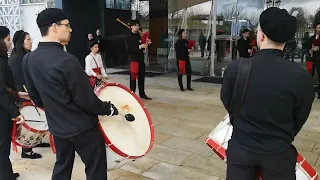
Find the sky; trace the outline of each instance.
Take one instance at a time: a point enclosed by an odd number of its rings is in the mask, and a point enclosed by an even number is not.
[[[288,11],[293,7],[302,7],[305,11],[306,13],[310,15],[310,14],[315,15],[316,11],[320,6],[320,0],[282,0],[280,7],[281,8],[287,9]],[[257,12],[261,13],[263,11],[264,5],[264,0],[238,0],[238,5],[241,5],[247,7],[246,11],[248,11],[248,13],[253,12],[257,13]],[[224,4],[228,4],[236,1],[234,0],[217,0],[217,7],[218,15],[221,11]],[[211,2],[207,2],[207,3],[200,4],[199,6],[203,12],[209,14],[211,7]],[[303,2],[303,3],[300,2],[304,1]]]

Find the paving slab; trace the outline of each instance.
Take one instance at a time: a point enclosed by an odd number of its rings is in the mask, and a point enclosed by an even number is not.
[[[124,170],[137,174],[141,174],[151,168],[155,165],[159,163],[159,161],[157,160],[151,159],[146,157],[142,157],[132,162],[130,162],[121,167],[120,169]]]
[[[161,143],[161,145],[170,147],[176,149],[184,150],[185,151],[203,155],[206,156],[210,156],[214,153],[213,152],[204,142],[202,142],[195,140],[179,137],[173,137],[168,140]]]
[[[150,178],[156,180],[205,180],[218,180],[221,178],[216,176],[215,176],[185,168],[165,163],[160,163],[149,170],[143,173],[142,175]]]
[[[153,149],[146,155],[146,157],[160,161],[172,164],[179,165],[188,157],[192,155],[193,153],[181,150],[159,145],[155,145]]]
[[[155,144],[152,150],[144,157],[129,162],[118,169],[114,169],[107,172],[109,180],[225,180],[226,172],[226,163],[219,158],[204,142],[207,137],[212,131],[223,119],[227,113],[220,100],[220,85],[206,83],[192,82],[195,92],[181,92],[178,87],[176,76],[167,75],[153,78],[146,78],[146,93],[154,99],[150,101],[143,100],[152,118],[155,129]],[[320,172],[320,100],[315,100],[310,116],[295,140],[294,143],[298,150],[317,171]],[[16,153],[12,152],[10,157],[13,164],[14,171],[21,174],[20,180],[35,180],[34,174],[37,174],[37,179],[50,180],[55,161],[55,157],[50,148],[35,148],[34,151],[42,154],[44,158],[37,160],[21,159],[20,155],[21,149]],[[72,177],[75,180],[85,180],[85,167],[80,158],[76,156]],[[112,74],[112,78],[109,82],[114,82],[129,86],[129,76]],[[112,69],[111,71],[115,72],[118,69]],[[192,78],[198,78],[196,75]]]
[[[198,171],[203,172],[217,176],[221,177],[225,177],[226,172],[226,168],[227,166],[225,162],[220,159],[219,159],[212,157],[206,157],[201,155],[195,154],[188,158],[182,163],[182,167],[185,167],[193,169]]]

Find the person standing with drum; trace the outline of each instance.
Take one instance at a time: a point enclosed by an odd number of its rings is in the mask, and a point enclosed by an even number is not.
[[[9,160],[11,145],[11,137],[13,121],[17,121],[17,123],[24,123],[24,117],[20,113],[18,109],[15,104],[15,100],[20,97],[28,99],[27,93],[15,93],[14,82],[11,71],[8,65],[8,55],[7,53],[11,46],[10,33],[9,28],[2,26],[0,26],[0,125],[0,168],[1,166],[0,175],[0,180],[15,180],[19,177],[19,173],[13,173],[12,169],[12,165],[10,159]]]
[[[27,89],[31,98],[37,106],[44,108],[50,132],[53,136],[56,152],[56,161],[53,172],[52,180],[70,180],[72,173],[75,156],[75,151],[79,154],[86,167],[86,180],[106,180],[106,147],[103,135],[98,127],[98,115],[106,115],[110,116],[119,114],[117,109],[111,102],[102,102],[93,92],[87,76],[77,58],[63,50],[63,45],[70,40],[72,30],[67,16],[61,9],[55,8],[48,8],[39,13],[37,20],[37,24],[41,32],[42,38],[36,50],[25,55],[22,63]]]
[[[179,39],[176,42],[174,47],[175,47],[176,56],[177,60],[178,74],[178,80],[179,86],[181,91],[185,91],[184,86],[183,88],[182,78],[183,74],[187,73],[187,88],[189,91],[193,91],[193,89],[191,87],[191,76],[192,72],[189,54],[192,52],[192,49],[188,49],[188,41],[186,38],[186,32],[184,29],[180,29],[177,34]]]
[[[31,51],[32,49],[32,42],[29,33],[25,32],[21,30],[15,33],[13,37],[13,41],[14,47],[12,50],[9,61],[9,66],[13,74],[15,85],[16,90],[23,92],[25,91],[23,87],[25,84],[23,72],[22,67],[22,60],[24,56],[26,53]],[[39,154],[32,151],[32,148],[22,148],[21,158],[38,159],[43,157]],[[50,147],[50,144],[46,143],[42,143],[37,146],[38,147]],[[29,100],[21,99],[19,104],[20,104]]]
[[[151,98],[146,95],[145,90],[145,76],[146,66],[144,60],[144,50],[148,48],[149,45],[148,42],[142,44],[141,36],[139,35],[140,23],[138,20],[132,20],[130,24],[131,30],[132,30],[130,34],[128,36],[128,49],[130,65],[130,88],[134,93],[136,90],[136,81],[138,78],[138,85],[140,98],[151,100]]]
[[[97,40],[91,40],[89,43],[89,48],[91,52],[85,59],[85,70],[87,74],[89,77],[90,83],[93,89],[96,86],[94,85],[100,84],[103,80],[108,78],[103,63],[101,55],[97,52],[99,52],[99,44]]]
[[[285,59],[283,50],[286,42],[292,38],[296,32],[297,26],[297,20],[284,9],[274,8],[267,8],[260,16],[260,23],[258,27],[257,39],[257,43],[260,50],[256,52],[255,56],[251,58],[251,68],[247,87],[242,87],[245,82],[239,82],[236,90],[235,83],[237,78],[238,70],[241,61],[233,61],[227,68],[224,75],[221,91],[221,99],[230,116],[231,123],[233,127],[233,132],[226,151],[227,161],[227,180],[255,180],[260,172],[263,179],[282,180],[296,180],[296,173],[297,152],[292,143],[306,121],[310,113],[315,96],[312,78],[303,68]],[[244,80],[240,73],[239,80]],[[237,93],[245,91],[245,95]],[[234,99],[241,100],[240,103]],[[245,71],[244,67],[241,72]]]

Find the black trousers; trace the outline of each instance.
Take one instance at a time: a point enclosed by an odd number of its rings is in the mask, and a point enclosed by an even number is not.
[[[260,172],[264,180],[296,180],[295,170],[297,154],[297,151],[293,148],[285,152],[275,155],[263,155],[251,153],[244,150],[239,147],[231,141],[229,141],[228,148],[226,153],[227,157],[227,180],[256,180]]]
[[[189,60],[187,60],[186,62],[186,66],[187,82],[187,88],[191,88],[191,77],[192,71],[191,64]],[[177,60],[178,74],[178,81],[180,89],[183,89],[183,85],[182,80],[183,74],[180,74],[179,71],[179,65]]]
[[[320,63],[313,63],[312,72],[312,77],[314,77],[315,72],[317,72],[318,80],[318,96],[320,96]]]
[[[11,118],[1,116],[4,114],[0,113],[1,114],[0,119],[0,124],[1,122],[0,129],[0,175],[0,180],[15,180],[15,178],[13,174],[12,165],[10,159],[9,160],[11,145],[11,137],[12,123]]]
[[[98,128],[94,128],[87,131],[77,136],[70,138],[61,138],[54,136],[54,140],[56,147],[56,161],[55,166],[53,171],[52,180],[70,180],[71,178],[73,167],[75,155],[75,150],[78,154],[85,165],[86,179],[89,180],[107,180],[106,169],[107,165],[106,160],[106,149],[105,142],[103,136]]]
[[[145,75],[146,67],[144,62],[139,62],[138,75],[138,83],[139,93],[140,97],[147,95],[145,93]],[[130,89],[134,92],[136,92],[136,80],[132,80],[131,77],[131,73],[130,75]]]

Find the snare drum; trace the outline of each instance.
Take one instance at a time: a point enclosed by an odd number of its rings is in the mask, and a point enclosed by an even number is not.
[[[233,128],[230,122],[229,116],[227,115],[221,123],[219,123],[217,127],[213,130],[205,141],[210,148],[223,160],[226,161],[226,150],[228,146],[228,142],[231,138]],[[318,180],[318,175],[317,173],[303,157],[299,154],[297,158],[296,171],[296,179],[299,180]],[[262,180],[262,177],[258,179]]]
[[[24,148],[32,148],[40,144],[48,132],[48,126],[46,116],[44,110],[38,107],[33,106],[31,102],[24,102],[20,107],[20,111],[21,115],[23,115],[25,119],[25,122],[21,124],[17,124],[17,125],[14,123],[12,135],[12,141],[14,145],[16,145],[15,144]]]
[[[119,112],[119,115],[110,117],[104,116],[99,116],[99,126],[104,136],[107,147],[107,158],[108,170],[117,168],[134,159],[142,157],[150,151],[154,143],[154,127],[149,113],[146,107],[138,97],[136,94],[126,87],[120,84],[114,83],[100,85],[95,91],[96,95],[103,101],[109,101],[116,106]],[[124,117],[124,115],[129,113],[135,116],[135,120],[131,122],[127,121]]]

